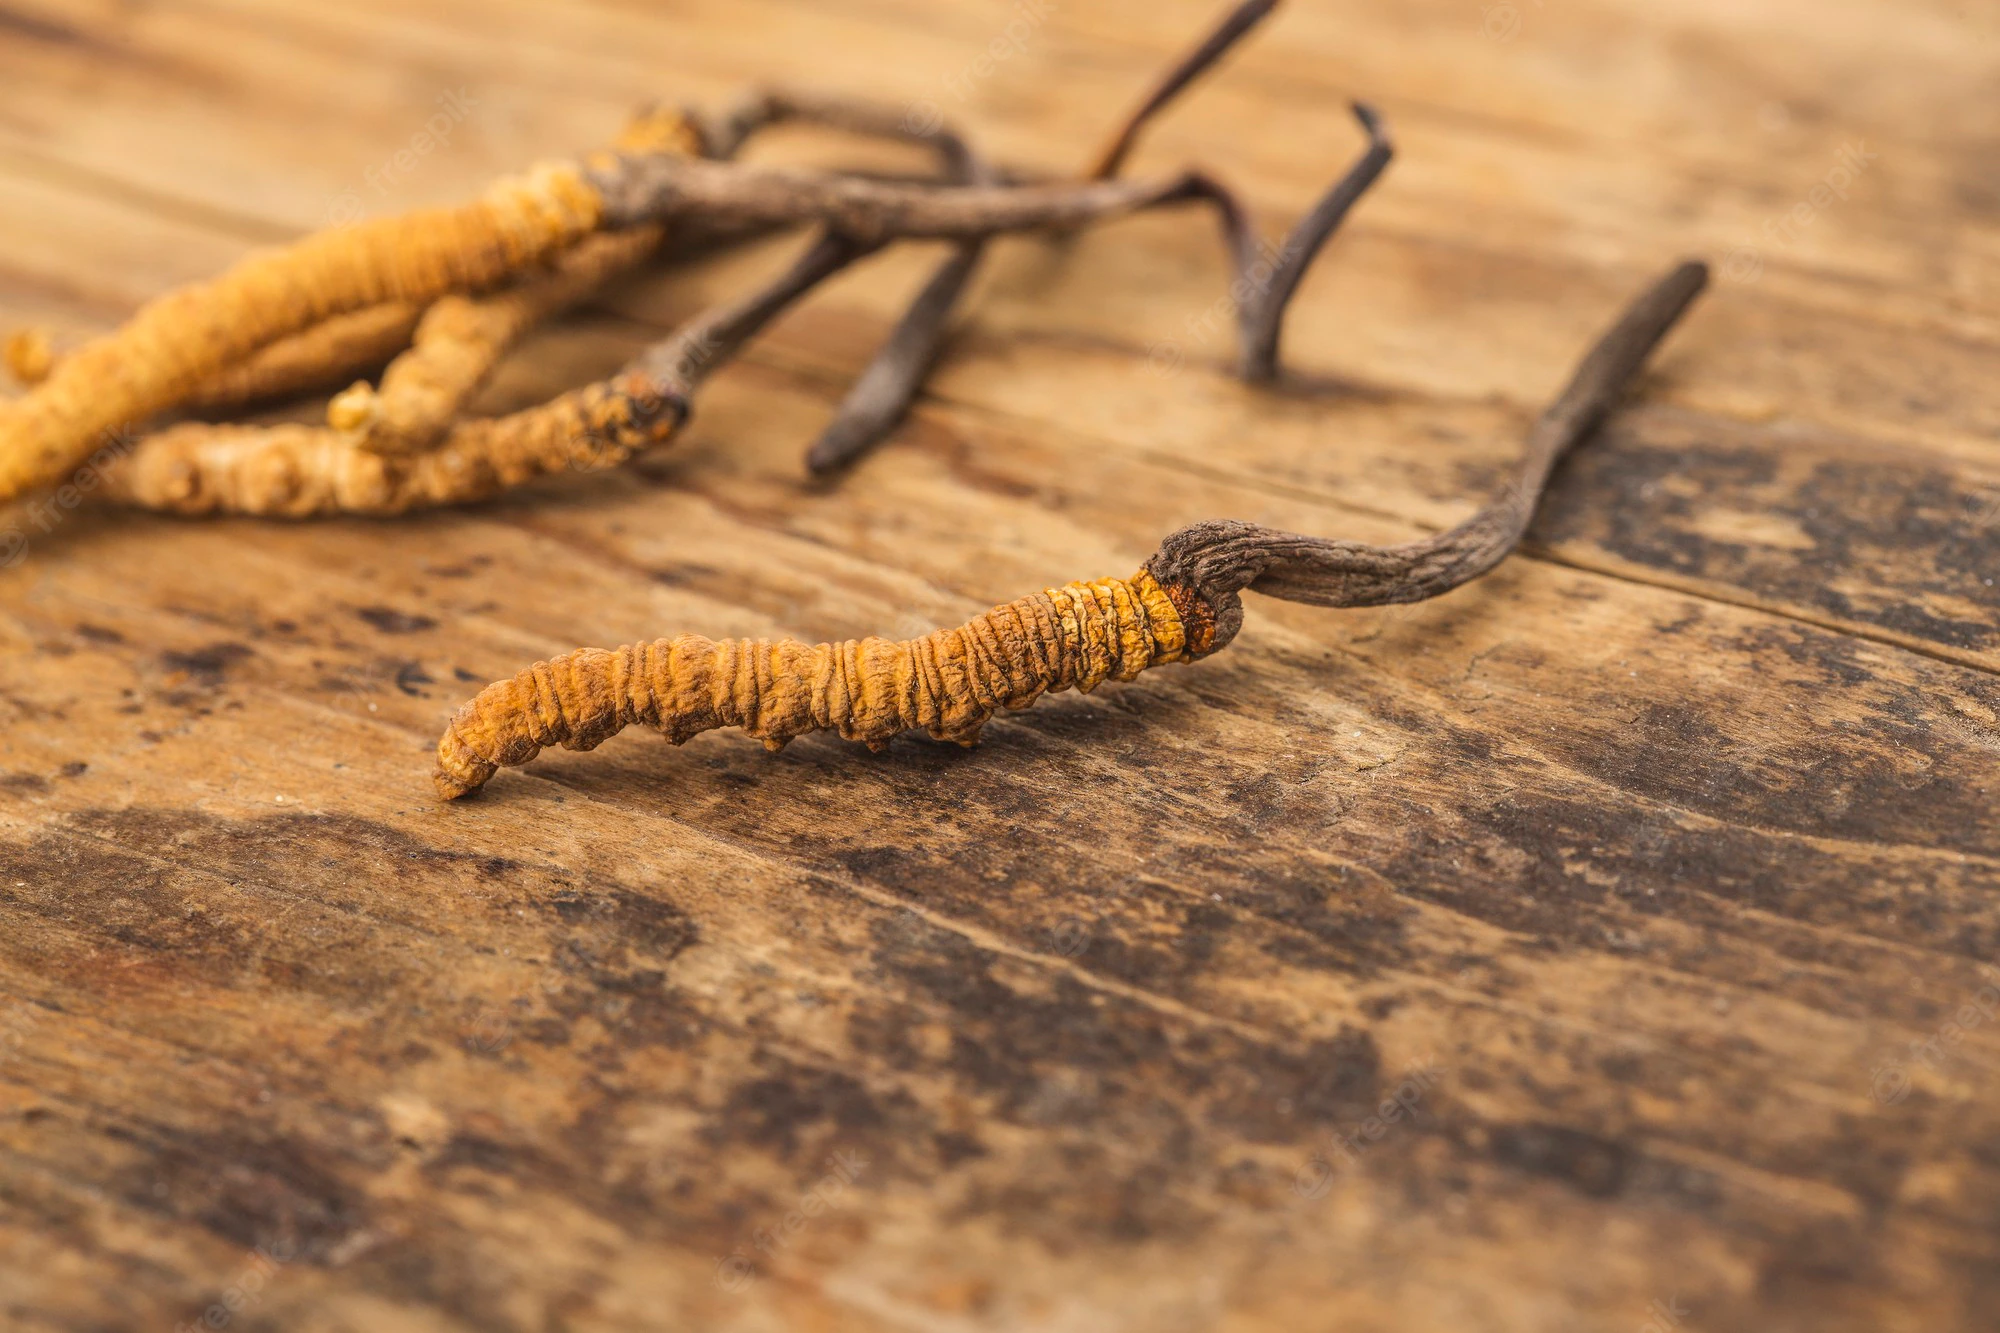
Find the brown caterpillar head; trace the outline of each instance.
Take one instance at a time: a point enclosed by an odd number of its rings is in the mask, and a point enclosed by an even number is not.
[[[662,380],[639,371],[628,371],[609,382],[596,385],[585,391],[579,419],[570,439],[570,465],[577,471],[592,471],[616,465],[637,452],[665,443],[676,435],[692,413],[686,393]]]
[[[1221,645],[1216,643],[1218,623],[1216,610],[1204,596],[1190,584],[1179,582],[1163,582],[1161,586],[1180,618],[1185,634],[1184,655],[1191,660],[1207,655]]]
[[[1171,534],[1144,566],[1173,602],[1187,630],[1186,657],[1194,660],[1226,647],[1242,626],[1243,610],[1239,592],[1255,578],[1261,567],[1255,551],[1238,539],[1255,529],[1255,525],[1228,520],[1195,524]]]

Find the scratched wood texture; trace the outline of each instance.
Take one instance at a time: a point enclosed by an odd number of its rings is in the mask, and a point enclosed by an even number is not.
[[[2000,1300],[2000,831],[1992,817],[2000,742],[2000,135],[2000,22],[1983,2],[1298,0],[1148,140],[1138,170],[1197,160],[1226,172],[1277,228],[1358,151],[1344,99],[1378,100],[1403,150],[1302,293],[1286,386],[1252,392],[1227,377],[1225,281],[1209,223],[1175,215],[1000,249],[927,400],[893,442],[837,487],[806,485],[797,460],[936,252],[890,254],[818,295],[712,386],[686,445],[615,476],[566,479],[479,509],[391,522],[185,522],[82,508],[16,511],[0,603],[0,1323],[22,1330],[962,1329],[1989,1329]],[[502,171],[602,142],[646,99],[716,100],[763,79],[937,105],[1010,162],[1065,170],[1213,10],[1206,0],[1109,0],[1018,8],[988,0],[354,0],[322,7],[235,0],[6,0],[0,7],[0,320],[83,338],[162,290],[328,221],[464,198]],[[1334,613],[1252,599],[1248,629],[1225,655],[1006,719],[975,752],[904,740],[883,757],[819,737],[772,757],[734,733],[550,756],[452,808],[429,794],[428,748],[463,695],[543,654],[685,631],[821,637],[922,630],[1054,582],[1132,569],[1167,530],[1212,515],[1385,541],[1448,525],[1503,476],[1525,422],[1620,301],[1682,253],[1714,256],[1723,275],[1625,413],[1562,475],[1527,553],[1477,585],[1409,611]],[[497,409],[606,368],[672,323],[784,262],[775,240],[644,278],[533,341],[488,395]],[[796,133],[759,150],[771,160],[885,160]],[[414,138],[458,94],[446,144]]]

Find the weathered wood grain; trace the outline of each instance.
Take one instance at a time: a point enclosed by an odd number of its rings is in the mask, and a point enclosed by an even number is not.
[[[1994,142],[1966,108],[1992,92],[1991,10],[1975,6],[1520,5],[1511,31],[1478,5],[1294,5],[1158,133],[1139,169],[1200,157],[1242,182],[1275,228],[1353,151],[1339,100],[1365,92],[1393,115],[1404,153],[1309,283],[1289,339],[1298,374],[1269,393],[1227,379],[1220,261],[1205,220],[1149,218],[1064,244],[1005,244],[929,396],[894,442],[835,488],[805,483],[798,459],[930,260],[913,249],[844,277],[715,382],[683,447],[616,476],[564,479],[480,509],[395,522],[191,523],[92,509],[10,517],[30,542],[0,585],[0,1309],[20,1328],[174,1327],[251,1282],[233,1329],[1633,1327],[1980,1328],[2000,1295],[1998,1014],[2000,872],[1992,786],[2000,740],[2000,478],[1988,368],[2000,338]],[[1063,168],[1206,13],[1205,4],[1058,6],[960,102],[949,84],[1019,12],[1004,5],[365,3],[325,10],[212,0],[170,8],[13,2],[0,15],[0,317],[87,335],[154,293],[355,204],[372,212],[462,197],[495,173],[606,138],[632,103],[781,78],[941,103],[1012,159]],[[1455,522],[1503,472],[1528,416],[1623,297],[1673,255],[1760,248],[1668,344],[1638,404],[1568,466],[1522,558],[1436,604],[1342,615],[1260,601],[1228,654],[996,722],[977,752],[904,741],[882,757],[818,736],[773,757],[733,734],[549,755],[457,808],[428,796],[428,744],[464,694],[542,654],[681,631],[826,637],[923,630],[1054,581],[1129,570],[1174,525],[1219,514],[1385,541]],[[488,394],[497,410],[579,380],[782,260],[776,242],[636,284],[522,350]],[[479,112],[382,195],[364,177],[408,143],[440,91],[464,85]],[[1759,229],[1806,198],[1850,139],[1878,152],[1846,199],[1781,244]],[[1362,1130],[1399,1088],[1411,1107],[1372,1140]]]

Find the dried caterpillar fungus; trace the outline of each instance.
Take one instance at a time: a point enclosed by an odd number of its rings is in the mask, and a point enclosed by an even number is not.
[[[358,449],[328,427],[179,425],[151,435],[102,473],[104,498],[133,506],[190,514],[237,513],[296,519],[341,513],[388,514],[482,499],[554,471],[601,471],[672,438],[687,418],[691,391],[718,363],[798,296],[866,251],[838,238],[824,236],[769,287],[737,303],[709,312],[643,353],[614,377],[504,418],[458,422],[439,446],[421,453],[387,455]]]
[[[409,345],[389,366],[380,391],[358,384],[329,405],[330,427],[179,424],[147,436],[107,475],[106,498],[128,505],[191,514],[226,512],[295,518],[345,513],[390,514],[426,507],[473,502],[552,471],[603,469],[669,437],[687,414],[677,387],[629,373],[498,420],[457,421],[460,410],[510,345],[537,322],[583,298],[608,278],[640,263],[662,240],[664,228],[642,226],[585,237],[557,256],[552,267],[484,297],[446,295],[421,316],[407,303],[387,303],[329,319],[272,344],[203,386],[196,399],[232,392],[247,399],[349,363],[351,356]],[[687,151],[697,140],[686,117],[648,112],[630,124],[618,142],[627,151]],[[397,463],[370,459],[357,445],[385,455],[413,455],[436,449],[436,457]]]
[[[83,346],[57,363],[48,378],[22,399],[0,404],[0,501],[55,481],[89,454],[101,434],[129,426],[182,403],[202,382],[277,340],[344,313],[394,301],[427,302],[450,292],[490,287],[532,267],[596,229],[603,217],[602,198],[576,167],[556,164],[498,184],[475,204],[375,221],[312,236],[290,247],[252,257],[212,282],[183,288],[149,303],[118,331]]]
[[[648,724],[676,744],[709,729],[737,726],[775,750],[802,733],[826,729],[879,750],[904,730],[922,729],[939,739],[971,744],[987,721],[1000,710],[1026,708],[1045,693],[1091,689],[1106,680],[1130,681],[1149,667],[1188,658],[1188,637],[1174,600],[1143,570],[1133,578],[1074,583],[1000,606],[961,626],[900,643],[878,638],[810,646],[794,641],[713,641],[692,635],[609,651],[581,649],[488,687],[460,710],[438,745],[436,784],[448,799],[480,788],[500,766],[524,763],[548,745],[590,750],[629,725]]]
[[[329,408],[329,421],[336,429],[362,433],[357,443],[384,452],[414,452],[437,442],[501,357],[536,322],[585,297],[602,282],[645,259],[662,239],[664,228],[643,226],[620,232],[587,236],[553,258],[548,272],[525,271],[515,284],[483,297],[460,293],[446,294],[427,310],[405,302],[393,302],[338,315],[267,346],[199,387],[185,406],[216,411],[341,383],[355,371],[394,360],[379,394],[365,383],[353,386]],[[701,132],[684,112],[647,109],[630,121],[615,142],[619,152],[691,154],[701,150]]]
[[[604,272],[633,263],[659,240],[656,228],[589,238],[569,252],[560,271],[491,298],[440,301],[419,325],[416,342],[391,364],[381,395],[350,390],[328,408],[337,426],[178,423],[141,438],[126,457],[104,471],[104,498],[127,506],[193,515],[224,513],[300,518],[352,513],[381,515],[481,500],[542,475],[613,467],[640,449],[665,442],[687,413],[683,395],[646,377],[620,376],[501,418],[457,420],[462,398],[476,390],[504,346],[543,314],[584,295]],[[358,427],[378,426],[399,448],[363,449],[352,432],[337,428],[341,412],[361,400],[368,417]]]
[[[644,223],[624,230],[585,237],[553,259],[548,272],[526,274],[512,287],[483,296],[455,294],[442,297],[423,314],[408,351],[389,366],[378,388],[357,384],[329,404],[328,424],[353,436],[358,447],[389,454],[418,452],[436,443],[509,348],[538,323],[585,298],[611,278],[640,264],[665,238],[664,226]],[[614,147],[621,153],[691,155],[702,151],[701,131],[685,113],[654,108],[640,112],[621,132]]]
[[[280,380],[357,355],[352,328],[322,328],[328,321],[387,305],[423,306],[452,294],[485,293],[531,273],[594,232],[658,227],[716,236],[813,223],[864,249],[914,237],[976,242],[1005,232],[1072,229],[1151,209],[1198,203],[1218,209],[1241,269],[1257,257],[1244,209],[1222,184],[1192,171],[1148,182],[1020,183],[1006,173],[984,173],[955,132],[912,121],[905,109],[858,101],[776,93],[722,125],[672,111],[644,116],[615,148],[501,183],[472,205],[361,223],[250,258],[214,281],[182,288],[145,306],[117,332],[78,348],[24,397],[0,404],[0,501],[60,480],[109,432],[122,433],[200,398],[205,383],[243,371],[250,380],[220,386],[224,399],[257,393],[267,367],[245,365],[285,339]],[[954,184],[760,167],[728,161],[745,135],[788,118],[925,141],[943,149]],[[880,358],[861,402],[847,406],[831,431],[843,460],[886,433],[916,390],[965,275],[954,268],[930,287]],[[453,325],[463,306],[441,313],[436,346],[461,348],[453,368],[410,389],[414,428],[370,390],[345,401],[335,413],[343,425],[365,427],[369,448],[418,450],[512,326]],[[1287,266],[1303,264],[1387,159],[1387,144],[1366,114],[1372,142],[1365,170],[1351,171],[1284,250]],[[1126,142],[1160,105],[1275,5],[1275,0],[1246,0],[1131,119],[1120,136]],[[1270,296],[1245,303],[1246,332],[1279,321],[1290,287],[1274,280]]]
[[[997,710],[1027,706],[1045,693],[1132,678],[1154,664],[1199,659],[1230,644],[1242,625],[1244,590],[1330,608],[1414,602],[1449,591],[1485,573],[1518,546],[1556,463],[1597,427],[1707,282],[1705,265],[1685,262],[1653,285],[1591,349],[1556,402],[1535,423],[1514,480],[1497,499],[1451,530],[1393,547],[1331,540],[1229,519],[1195,524],[1169,535],[1135,578],[1070,585],[1007,604],[959,628],[904,642],[871,639],[811,647],[795,642],[714,642],[692,635],[609,652],[585,648],[489,686],[458,711],[438,745],[435,783],[448,800],[476,791],[502,766],[525,763],[550,744],[589,750],[629,724],[653,725],[676,744],[708,728],[738,726],[774,748],[807,731],[831,730],[879,749],[900,731],[922,727],[938,738],[970,743]]]
[[[112,503],[189,515],[241,514],[294,519],[342,514],[394,515],[416,509],[476,502],[553,472],[605,470],[671,438],[688,416],[685,395],[675,386],[635,370],[507,417],[461,422],[429,451],[408,455],[382,455],[355,448],[332,429],[300,425],[233,426],[187,423],[155,433],[101,474],[101,494]]]
[[[480,500],[542,475],[614,466],[641,448],[663,442],[685,415],[684,401],[674,408],[665,431],[651,429],[673,392],[650,382],[613,381],[592,385],[502,418],[457,420],[461,397],[476,390],[499,351],[489,343],[474,351],[455,336],[459,326],[433,321],[439,306],[432,306],[412,347],[392,363],[381,401],[395,411],[393,419],[376,415],[373,390],[365,398],[373,421],[392,420],[397,449],[361,449],[354,433],[331,426],[179,423],[142,437],[127,455],[102,472],[104,499],[132,507],[191,515],[226,513],[302,519],[348,513],[383,515]],[[507,324],[536,298],[513,292],[468,303],[473,324],[488,301],[504,304]],[[604,242],[623,255],[633,240],[647,246],[658,239],[620,234],[586,239],[577,251]],[[330,417],[363,396],[356,389],[333,400]],[[314,336],[339,321],[330,320],[300,338]],[[526,285],[531,289],[564,281],[554,278]],[[640,420],[649,423],[644,433],[630,428]]]

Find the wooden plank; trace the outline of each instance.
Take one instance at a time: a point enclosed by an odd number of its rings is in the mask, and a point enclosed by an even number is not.
[[[898,255],[846,278],[715,383],[685,446],[619,476],[564,479],[477,510],[384,523],[194,523],[79,509],[0,575],[0,1154],[0,1299],[18,1327],[171,1325],[254,1283],[242,1328],[1638,1328],[1674,1309],[1686,1328],[1977,1328],[1996,1294],[1995,1022],[1961,1020],[1995,983],[2000,847],[1987,815],[2000,720],[1994,633],[1987,288],[1952,285],[1993,233],[1977,207],[1892,200],[1702,307],[1633,409],[1568,468],[1527,556],[1436,604],[1338,615],[1262,601],[1227,655],[1000,721],[978,752],[905,741],[883,757],[813,737],[774,757],[730,734],[548,756],[460,807],[429,799],[426,749],[464,692],[543,653],[664,634],[912,633],[1055,580],[1130,569],[1172,525],[1217,513],[1389,541],[1452,522],[1500,473],[1525,418],[1596,326],[1660,259],[1717,232],[1630,185],[1713,169],[1747,202],[1759,180],[1811,185],[1791,137],[1724,136],[1672,115],[1702,60],[1732,60],[1725,114],[1851,74],[1856,108],[1901,124],[1922,201],[1977,145],[1904,118],[1981,74],[1932,19],[1860,4],[1812,24],[1785,61],[1734,8],[1584,5],[1492,44],[1473,10],[1301,7],[1157,147],[1244,144],[1243,176],[1274,216],[1302,207],[1325,167],[1245,127],[1369,64],[1417,116],[1399,172],[1316,279],[1294,329],[1301,376],[1277,395],[1233,386],[1201,324],[1220,286],[1210,238],[1184,218],[999,254],[974,319],[909,428],[837,489],[804,484],[797,459],[927,259]],[[0,156],[1,315],[81,331],[294,225],[387,142],[437,78],[484,70],[533,92],[411,181],[408,197],[454,197],[519,159],[597,139],[645,79],[719,89],[763,71],[922,92],[1008,10],[880,3],[848,9],[381,6],[319,13],[218,3],[126,22],[81,7],[17,12],[81,35],[0,54],[23,84],[9,116],[53,131]],[[1115,3],[1051,21],[1049,44],[979,86],[1007,151],[1056,164],[1075,148],[1056,107],[1069,97],[1108,115],[1178,30]],[[533,343],[488,395],[495,410],[579,380],[779,260],[771,245],[634,288]],[[402,100],[343,120],[306,111],[346,70]],[[116,144],[175,80],[213,96],[157,100],[159,157]],[[1621,184],[1592,209],[1589,173],[1623,157]],[[1411,1106],[1371,1140],[1363,1127],[1400,1090]],[[1147,373],[1162,340],[1184,342],[1174,374]],[[1684,52],[1663,71],[1639,39]]]

